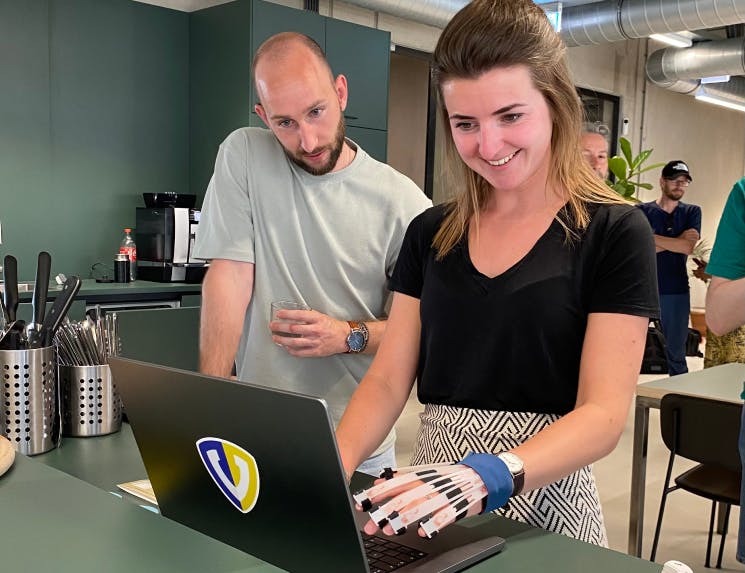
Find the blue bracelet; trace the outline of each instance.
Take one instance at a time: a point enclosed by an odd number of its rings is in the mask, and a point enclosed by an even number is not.
[[[494,455],[482,453],[470,453],[459,463],[467,466],[471,468],[480,476],[486,487],[488,494],[486,500],[486,505],[483,512],[488,512],[499,508],[505,505],[511,496],[513,490],[514,484],[512,475],[504,461]]]

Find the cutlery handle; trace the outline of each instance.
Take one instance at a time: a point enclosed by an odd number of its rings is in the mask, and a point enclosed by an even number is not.
[[[51,257],[48,252],[43,251],[39,253],[38,258],[36,274],[32,304],[33,310],[33,321],[35,325],[41,325],[44,319],[50,277],[51,265]]]
[[[11,322],[16,320],[16,313],[19,301],[18,288],[17,259],[11,255],[6,255],[4,259],[4,284],[5,282],[4,298],[8,321]]]

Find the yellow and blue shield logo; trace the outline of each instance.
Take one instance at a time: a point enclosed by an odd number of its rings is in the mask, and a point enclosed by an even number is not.
[[[213,437],[205,437],[196,442],[197,449],[201,460],[215,483],[234,507],[243,513],[247,513],[252,510],[258,500],[260,482],[258,468],[255,458],[249,453],[240,447],[226,440]]]

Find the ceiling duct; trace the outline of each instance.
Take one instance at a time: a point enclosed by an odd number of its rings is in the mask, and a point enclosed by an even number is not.
[[[606,43],[644,37],[654,34],[706,29],[738,24],[745,21],[745,0],[605,0],[607,1],[575,6],[565,6],[562,11],[561,36],[568,47]],[[344,0],[349,3],[371,10],[385,13],[443,29],[455,13],[467,4],[468,0]]]
[[[561,34],[567,46],[574,46],[605,43],[649,36],[655,34],[715,28],[745,22],[745,0],[609,0],[602,2],[563,8]]]
[[[453,16],[462,8],[469,3],[468,0],[344,0],[347,2],[371,10],[386,13],[398,17],[440,28],[444,28]]]
[[[745,75],[745,38],[734,38],[726,40],[696,43],[692,48],[667,48],[653,52],[648,58],[646,65],[647,76],[653,83],[666,87],[667,83],[679,80],[688,80],[727,75]]]
[[[741,76],[745,74],[745,38],[733,38],[727,40],[698,43],[689,49],[669,48],[658,50],[650,55],[646,64],[647,77],[656,85],[680,93],[695,95],[701,85],[700,78],[719,76]],[[710,95],[724,97],[745,105],[745,78],[735,77],[728,82],[712,84],[707,84],[705,90]]]
[[[729,82],[724,83],[706,84],[703,91],[708,95],[740,104],[745,106],[745,78],[738,76],[730,78]]]

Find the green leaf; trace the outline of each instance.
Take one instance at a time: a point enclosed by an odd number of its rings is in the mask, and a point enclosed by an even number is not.
[[[608,166],[611,173],[619,180],[625,180],[627,177],[627,162],[622,158],[617,156],[613,156],[608,161]]]
[[[649,149],[647,150],[643,150],[633,161],[630,168],[634,169],[638,167],[647,160],[653,150]]]
[[[620,147],[628,165],[633,165],[631,146],[630,141],[623,137],[619,138]]]
[[[664,166],[666,164],[664,163],[658,163],[646,167],[636,172],[635,175],[638,175],[647,172],[651,170],[658,169]]]

